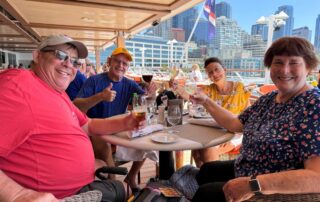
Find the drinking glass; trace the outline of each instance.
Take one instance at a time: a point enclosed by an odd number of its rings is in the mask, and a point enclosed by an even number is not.
[[[167,113],[168,111],[167,120],[170,125],[171,125],[171,129],[169,130],[168,131],[169,134],[177,133],[178,131],[173,129],[174,126],[178,125],[181,120],[182,114],[181,110],[180,105],[170,105],[169,104],[168,109]]]
[[[143,73],[142,78],[146,83],[150,83],[152,81],[153,75],[151,74],[144,74]]]
[[[139,121],[141,121],[146,120],[147,110],[147,108],[146,99],[144,95],[138,95],[134,98],[133,103],[133,113]]]

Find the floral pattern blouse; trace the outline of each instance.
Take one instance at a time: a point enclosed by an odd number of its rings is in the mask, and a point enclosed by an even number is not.
[[[246,110],[238,116],[244,127],[243,133],[244,135],[242,145],[241,152],[235,163],[235,173],[237,177],[244,176],[248,176],[303,168],[304,161],[314,156],[320,156],[320,89],[314,88],[292,98],[285,103],[276,103],[275,98],[278,91],[274,91],[262,97]]]

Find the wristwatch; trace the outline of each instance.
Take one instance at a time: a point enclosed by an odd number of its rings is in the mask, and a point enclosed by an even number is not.
[[[249,181],[249,185],[252,192],[253,191],[255,195],[259,195],[263,194],[261,192],[261,187],[256,175],[255,175],[251,176],[251,177]]]

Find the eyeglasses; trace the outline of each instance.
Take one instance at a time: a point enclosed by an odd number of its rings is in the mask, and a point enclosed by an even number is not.
[[[122,62],[122,64],[124,67],[128,67],[129,65],[129,63],[124,61],[122,61],[114,57],[110,58],[113,59],[116,63],[120,65]]]
[[[56,58],[62,61],[68,61],[66,60],[70,59],[70,62],[75,68],[78,64],[79,66],[78,59],[79,58],[75,58],[71,57],[66,53],[62,51],[58,50],[49,50],[45,52],[53,52]]]

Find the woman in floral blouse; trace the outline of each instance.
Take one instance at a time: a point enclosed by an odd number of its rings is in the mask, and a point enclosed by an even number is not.
[[[296,37],[283,37],[274,42],[265,54],[264,63],[270,70],[271,78],[278,90],[263,96],[238,116],[223,108],[203,93],[197,93],[191,96],[191,100],[204,106],[218,123],[230,131],[243,132],[243,141],[240,155],[235,161],[221,162],[210,162],[203,165],[196,179],[200,186],[192,201],[206,201],[213,199],[220,201],[243,201],[249,199],[255,194],[273,194],[320,193],[320,90],[309,85],[306,80],[308,74],[320,64],[311,43],[304,39]]]

